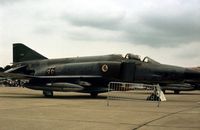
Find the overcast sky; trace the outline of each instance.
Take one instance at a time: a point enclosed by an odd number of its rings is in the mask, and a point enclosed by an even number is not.
[[[115,54],[121,54],[132,53],[141,55],[141,57],[148,56],[162,63],[183,66],[187,67],[200,65],[200,0],[117,0],[0,0],[0,66],[4,66],[12,62],[12,43],[23,43],[49,58],[57,58],[94,55]]]

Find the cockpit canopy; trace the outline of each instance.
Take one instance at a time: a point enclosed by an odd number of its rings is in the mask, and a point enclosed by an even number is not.
[[[141,60],[139,55],[136,55],[129,53],[128,52],[125,56],[126,59],[131,59],[138,60],[142,61]]]
[[[146,56],[143,60],[143,62],[147,63],[156,64],[160,64],[160,63]]]
[[[127,53],[125,56],[126,59],[132,59],[140,61],[147,63],[154,64],[160,64],[160,63],[146,56],[142,61],[139,55],[135,55],[130,53]]]

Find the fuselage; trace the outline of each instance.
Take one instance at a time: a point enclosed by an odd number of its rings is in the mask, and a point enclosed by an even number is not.
[[[78,57],[74,58],[49,59],[29,61],[18,63],[22,66],[25,65],[27,71],[23,72],[28,75],[39,76],[49,76],[49,78],[36,78],[31,80],[28,85],[31,86],[45,86],[49,83],[71,83],[80,85],[85,88],[80,91],[85,91],[95,88],[93,87],[100,88],[107,88],[108,83],[112,81],[123,82],[137,83],[156,84],[165,84],[178,83],[182,83],[187,80],[186,77],[191,78],[186,75],[187,69],[180,67],[168,65],[161,64],[150,59],[147,61],[142,61],[136,58],[130,56],[129,58],[122,57],[121,55],[106,55],[104,56]],[[63,78],[63,76],[76,76],[80,76],[80,78]],[[100,76],[97,78],[87,78],[87,76]],[[50,78],[51,77],[57,77],[55,78]]]

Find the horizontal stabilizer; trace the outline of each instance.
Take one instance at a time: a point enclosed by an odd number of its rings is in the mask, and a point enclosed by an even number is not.
[[[20,66],[14,67],[4,72],[7,73],[19,73],[23,72],[26,68],[28,66],[24,65],[22,66]]]
[[[29,79],[33,78],[33,76],[27,75],[16,73],[8,73],[0,72],[0,77],[8,78],[13,79]]]

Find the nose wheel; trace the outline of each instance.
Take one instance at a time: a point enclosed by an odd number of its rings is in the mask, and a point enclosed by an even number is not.
[[[53,96],[53,91],[50,91],[44,90],[43,93],[44,96],[48,98],[54,97]]]

